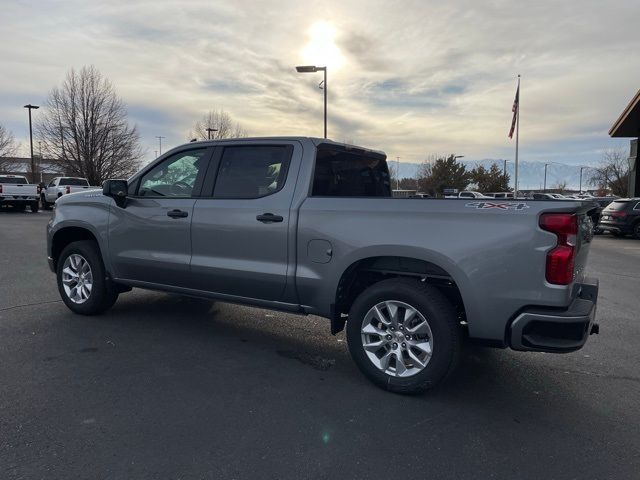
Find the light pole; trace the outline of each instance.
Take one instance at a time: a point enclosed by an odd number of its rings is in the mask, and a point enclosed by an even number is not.
[[[588,168],[590,167],[582,166],[580,168],[580,183],[579,192],[581,195],[582,191],[582,174],[583,170]]]
[[[506,188],[507,186],[506,190],[508,190],[507,177],[507,173],[506,168],[507,170],[507,164],[508,160],[504,159],[503,162],[503,177],[505,182]]]
[[[206,129],[208,136],[209,141],[211,138],[211,132],[216,132],[219,130],[215,128],[211,128],[209,127]]]
[[[544,168],[544,183],[543,192],[546,193],[547,175],[547,168],[549,164],[550,163],[545,163]]]
[[[161,157],[162,153],[162,139],[167,137],[163,136],[156,136],[157,139],[158,137],[159,143],[159,154]]]
[[[37,109],[40,107],[32,104],[28,104],[23,107],[28,109],[29,123],[30,145],[31,169],[31,181],[36,184],[36,176],[34,158],[33,150],[32,127],[32,120],[31,109]]]
[[[327,138],[327,67],[307,66],[297,66],[295,70],[299,73],[314,73],[319,71],[323,71],[324,78],[320,85],[324,92],[324,138]]]

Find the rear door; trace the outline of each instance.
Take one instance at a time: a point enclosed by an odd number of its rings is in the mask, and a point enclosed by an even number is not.
[[[287,281],[289,240],[290,211],[302,150],[298,142],[266,142],[262,144],[248,142],[220,146],[216,150],[202,196],[195,203],[192,227],[192,288],[230,295],[273,301],[281,300]]]
[[[213,148],[196,148],[179,151],[149,168],[131,185],[126,207],[121,208],[112,203],[109,224],[109,249],[115,277],[119,278],[162,285],[186,286],[189,278],[189,265],[191,253],[191,224],[193,207],[200,193]]]

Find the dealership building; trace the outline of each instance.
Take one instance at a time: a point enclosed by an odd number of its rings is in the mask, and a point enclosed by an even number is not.
[[[640,137],[640,89],[615,122],[609,131],[609,135],[614,138],[632,138],[630,142],[630,152],[628,160],[630,169],[629,182],[629,189],[628,193],[629,197],[636,197],[640,196],[640,175],[638,161],[638,137]]]

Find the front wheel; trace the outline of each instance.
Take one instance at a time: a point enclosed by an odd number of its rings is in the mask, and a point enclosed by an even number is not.
[[[460,350],[460,337],[456,313],[452,305],[436,288],[411,279],[390,279],[375,284],[367,289],[356,299],[349,313],[347,328],[347,337],[350,353],[361,371],[374,383],[384,389],[399,393],[418,393],[436,386],[455,368]]]
[[[95,315],[104,312],[114,304],[118,297],[118,293],[107,280],[105,270],[97,244],[93,241],[78,241],[70,244],[63,250],[57,261],[57,280],[59,292],[62,299],[69,309],[76,313],[86,315]]]

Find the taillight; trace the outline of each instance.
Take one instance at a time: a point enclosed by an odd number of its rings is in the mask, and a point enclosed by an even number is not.
[[[0,193],[4,192],[3,191],[3,187],[1,183],[0,185]]]
[[[71,189],[70,190],[70,186],[66,186],[66,194],[69,194]]]
[[[41,187],[38,186],[37,189],[37,194],[39,195],[41,192]]]
[[[577,217],[575,214],[561,213],[547,213],[540,216],[540,227],[544,230],[554,233],[557,237],[557,245],[547,253],[546,264],[546,279],[549,283],[561,285],[568,285],[573,281],[575,254],[578,229]]]
[[[626,212],[622,211],[623,212],[617,211],[619,212],[614,212],[610,213],[610,216],[616,218],[622,218],[626,217]]]

